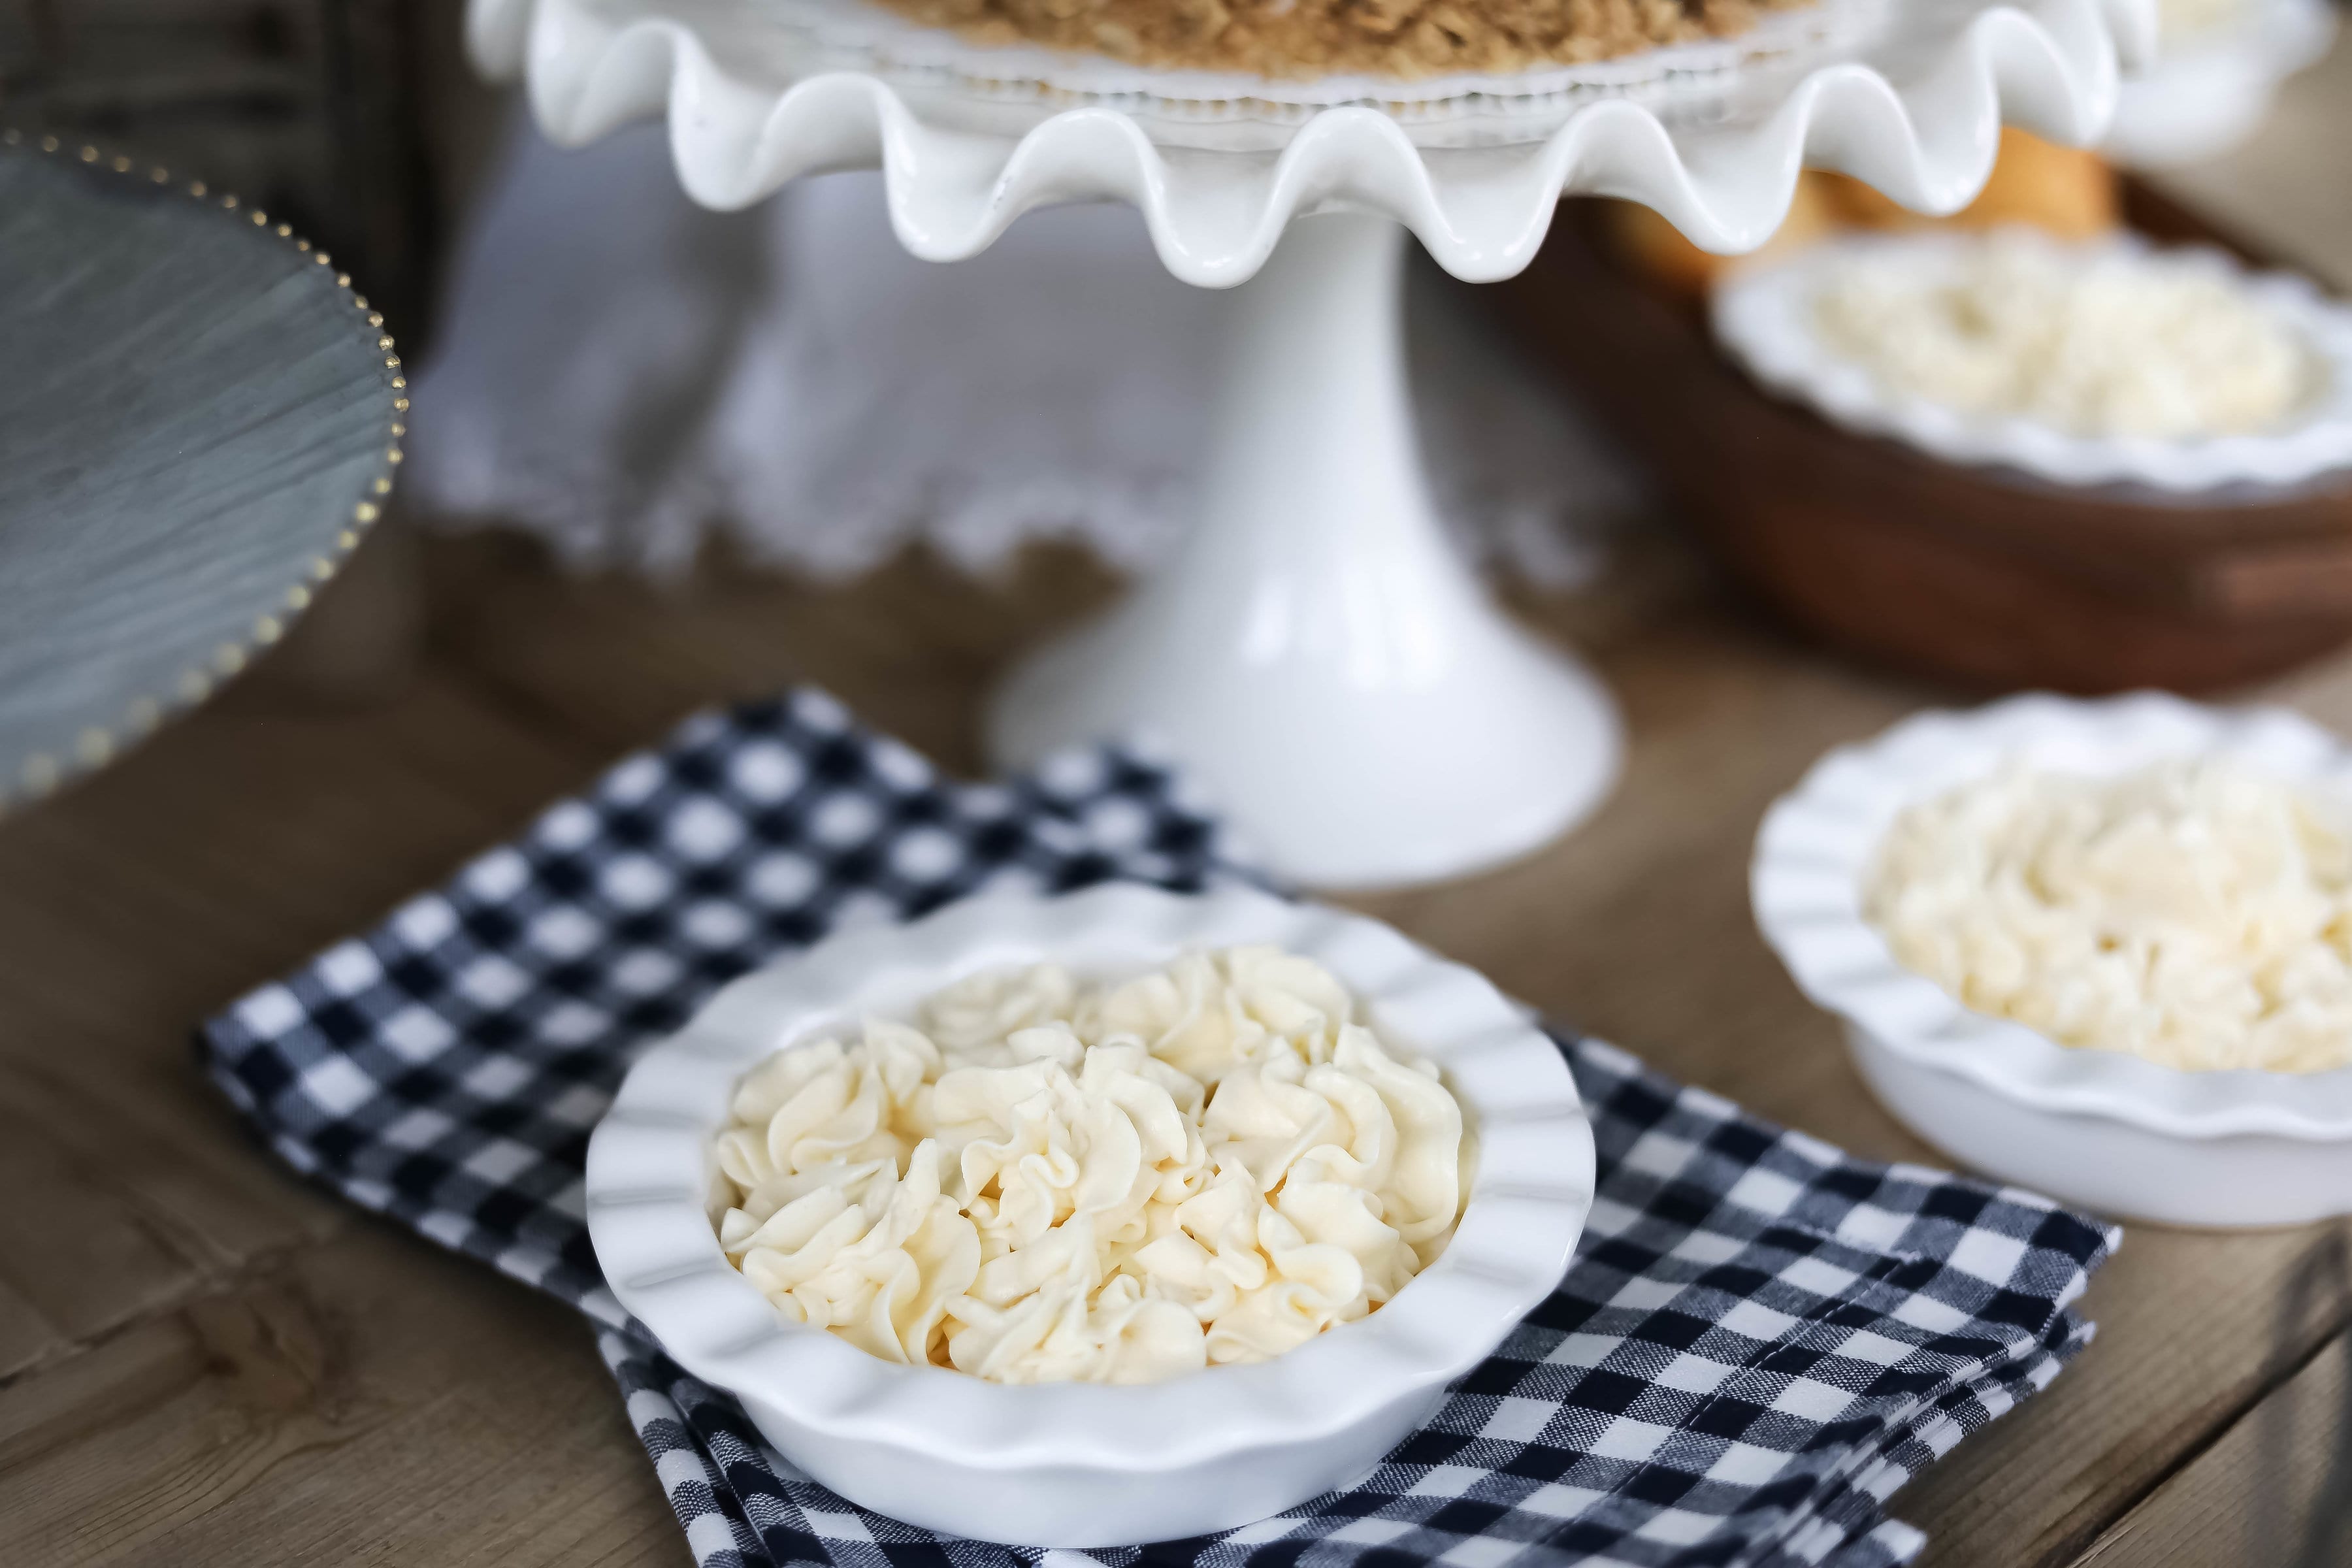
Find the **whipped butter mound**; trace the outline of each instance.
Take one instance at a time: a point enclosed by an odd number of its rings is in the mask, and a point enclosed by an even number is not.
[[[1459,1215],[1471,1153],[1460,1107],[1432,1065],[1394,1056],[1358,1021],[1348,992],[1320,965],[1270,947],[1184,955],[1166,970],[1111,986],[1082,986],[1056,965],[979,975],[930,997],[911,1025],[868,1018],[856,1042],[828,1038],[780,1052],[742,1080],[719,1142],[714,1217],[724,1252],[789,1320],[823,1326],[886,1360],[943,1365],[999,1382],[1150,1383],[1213,1364],[1263,1361],[1381,1306],[1442,1250]]]
[[[2320,380],[2313,358],[2289,324],[2228,277],[2167,254],[2059,247],[2026,231],[2002,230],[1971,240],[1949,268],[1921,266],[1907,253],[1859,255],[1842,264],[1815,303],[1819,331],[1831,349],[1866,368],[1885,394],[1930,401],[1978,418],[2019,417],[2079,437],[2191,440],[2264,430],[2284,422],[2310,399]]]
[[[2352,819],[2334,805],[2218,758],[2170,760],[2117,778],[2093,778],[2011,768],[1905,811],[1888,831],[1864,888],[1864,910],[1904,965],[1936,981],[1974,1011],[2017,1021],[2063,1045],[2129,1052],[2175,1068],[2314,1072],[2352,1065]]]

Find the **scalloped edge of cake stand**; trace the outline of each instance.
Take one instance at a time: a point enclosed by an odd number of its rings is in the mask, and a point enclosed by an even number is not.
[[[470,44],[488,75],[526,77],[540,123],[556,142],[573,145],[661,113],[687,194],[709,207],[740,208],[803,174],[879,165],[898,239],[928,260],[970,258],[1030,207],[1073,200],[1121,199],[1140,208],[1160,260],[1183,282],[1243,289],[1234,306],[1199,525],[1177,561],[1104,620],[1032,656],[1001,691],[990,720],[992,752],[1010,763],[1104,732],[1153,733],[1214,794],[1276,873],[1324,888],[1398,885],[1461,875],[1534,850],[1597,808],[1622,761],[1622,723],[1601,682],[1505,616],[1445,544],[1420,471],[1399,335],[1401,224],[1457,278],[1507,278],[1533,258],[1562,194],[1603,194],[1646,203],[1709,249],[1752,249],[1779,226],[1803,164],[1843,170],[1921,211],[1957,211],[1989,177],[2004,119],[2077,144],[2100,136],[2116,100],[2119,58],[2146,58],[2153,40],[2151,0],[1910,0],[1859,57],[1729,72],[1708,115],[1622,96],[1477,109],[1489,145],[1422,145],[1399,116],[1362,103],[1315,109],[1292,122],[1168,119],[1150,99],[1090,98],[971,79],[970,94],[815,65],[803,36],[782,42],[734,0],[471,0]],[[1203,127],[1238,139],[1211,149]]]
[[[540,124],[560,144],[583,145],[630,121],[665,114],[680,179],[692,199],[717,209],[744,207],[804,174],[880,166],[898,238],[925,260],[968,258],[1032,207],[1075,200],[1121,199],[1141,209],[1163,264],[1186,283],[1227,288],[1255,274],[1294,217],[1333,208],[1377,213],[1406,225],[1445,269],[1470,282],[1508,278],[1531,260],[1562,195],[1601,194],[1650,205],[1706,249],[1734,254],[1759,247],[1784,218],[1801,167],[1835,168],[1924,213],[1956,211],[1983,186],[2005,121],[2065,142],[2088,145],[2103,134],[2118,98],[2118,66],[2153,58],[2151,0],[1936,0],[1906,7],[1875,41],[1809,68],[1782,62],[1755,92],[1730,89],[1714,122],[1623,96],[1596,96],[1536,140],[1457,147],[1420,146],[1396,117],[1360,103],[1323,109],[1279,130],[1277,144],[1220,152],[1164,144],[1118,100],[1037,97],[1024,130],[974,130],[950,98],[856,71],[817,69],[788,47],[760,47],[749,23],[714,45],[712,13],[698,0],[470,0],[467,35],[478,66],[498,79],[526,79]],[[1003,98],[963,105],[1004,123]],[[1487,129],[1506,138],[1512,110]]]

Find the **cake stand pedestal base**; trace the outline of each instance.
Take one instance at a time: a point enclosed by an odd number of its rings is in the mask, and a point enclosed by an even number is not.
[[[1402,325],[1402,226],[1387,218],[1331,213],[1295,223],[1262,271],[1236,290],[1196,527],[1177,559],[1105,618],[1032,656],[997,694],[989,742],[997,763],[1020,767],[1073,742],[1127,734],[1157,744],[1200,783],[1274,872],[1301,884],[1362,889],[1458,876],[1530,851],[1583,818],[1613,784],[1622,756],[1621,724],[1605,689],[1580,665],[1507,618],[1446,540],[1426,491],[1407,393]]]

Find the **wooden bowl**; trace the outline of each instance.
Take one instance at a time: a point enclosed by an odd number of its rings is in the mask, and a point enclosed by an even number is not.
[[[2197,691],[2252,681],[2352,641],[2352,471],[2297,492],[2258,489],[2185,499],[2132,487],[2060,488],[2012,472],[1952,466],[1894,442],[1854,436],[1761,390],[1716,349],[1697,302],[1632,274],[1603,243],[1601,203],[1570,202],[1538,258],[1521,277],[1480,291],[1583,393],[1594,416],[1630,449],[1737,574],[1786,617],[1827,644],[1902,668],[1981,689],[2047,688],[2088,694],[2152,686]],[[2134,226],[2163,241],[2197,240],[2249,254],[2148,190],[2126,183],[2126,213]]]

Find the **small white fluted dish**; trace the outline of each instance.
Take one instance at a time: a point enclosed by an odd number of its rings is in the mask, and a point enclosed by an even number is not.
[[[1927,275],[1948,272],[1987,237],[1979,231],[1944,230],[1910,234],[1850,237],[1807,249],[1787,260],[1739,269],[1718,287],[1710,308],[1719,343],[1763,385],[1857,433],[1896,439],[1948,462],[2011,468],[2056,485],[2137,484],[2165,491],[2196,493],[2236,486],[2294,487],[2352,465],[2352,310],[2296,274],[2249,271],[2222,252],[2200,247],[2167,248],[2167,260],[2224,279],[2274,313],[2303,343],[2315,373],[2314,391],[2290,418],[2273,429],[2193,440],[2084,437],[2024,418],[1985,418],[1918,396],[1890,393],[1868,369],[1826,342],[1818,327],[1818,303],[1841,267],[1864,257],[1895,259]],[[2134,237],[2125,236],[2093,243],[2143,254],[2150,248]],[[2020,231],[2027,241],[2063,249],[2063,241]]]
[[[1864,882],[1879,843],[1897,813],[2017,760],[2032,766],[2093,775],[2117,774],[2168,757],[2220,752],[2281,780],[2337,794],[2352,789],[2352,747],[2294,713],[2274,709],[2227,710],[2147,692],[2093,702],[2032,694],[1969,711],[1922,713],[1866,743],[1832,751],[1766,813],[1751,868],[1751,901],[1762,933],[1809,999],[1842,1017],[1858,1069],[1886,1107],[1922,1137],[1977,1170],[2110,1215],[2197,1226],[2281,1226],[2352,1212],[2352,1069],[2307,1074],[2180,1071],[2124,1053],[2064,1047],[2020,1024],[1972,1013],[1934,981],[1903,967],[1862,910]]]
[[[1437,1406],[1450,1383],[1483,1361],[1559,1284],[1591,1206],[1594,1172],[1591,1131],[1562,1055],[1540,1029],[1475,973],[1437,958],[1376,921],[1237,889],[1189,896],[1115,884],[1056,899],[973,899],[908,925],[846,933],[734,983],[633,1068],[589,1145],[586,1222],[612,1292],[690,1373],[734,1394],[784,1458],[856,1504],[930,1530],[1018,1545],[1085,1548],[1191,1537],[1277,1513],[1363,1474]],[[787,1322],[722,1255],[704,1206],[719,1133],[737,1079],[776,1050],[870,1014],[904,1014],[938,987],[982,970],[1053,959],[1086,977],[1142,973],[1190,950],[1267,942],[1320,961],[1347,984],[1381,1036],[1437,1062],[1479,1132],[1476,1165],[1459,1227],[1443,1253],[1381,1310],[1271,1360],[1141,1385],[1002,1385],[941,1368],[887,1363],[824,1330]]]
[[[2111,130],[2102,150],[2116,163],[2140,168],[2164,168],[2215,157],[2232,150],[2261,127],[2285,79],[2326,55],[2337,26],[2329,0],[2244,0],[2238,17],[2176,39],[2160,37],[2157,56],[2147,70],[2124,83]]]

